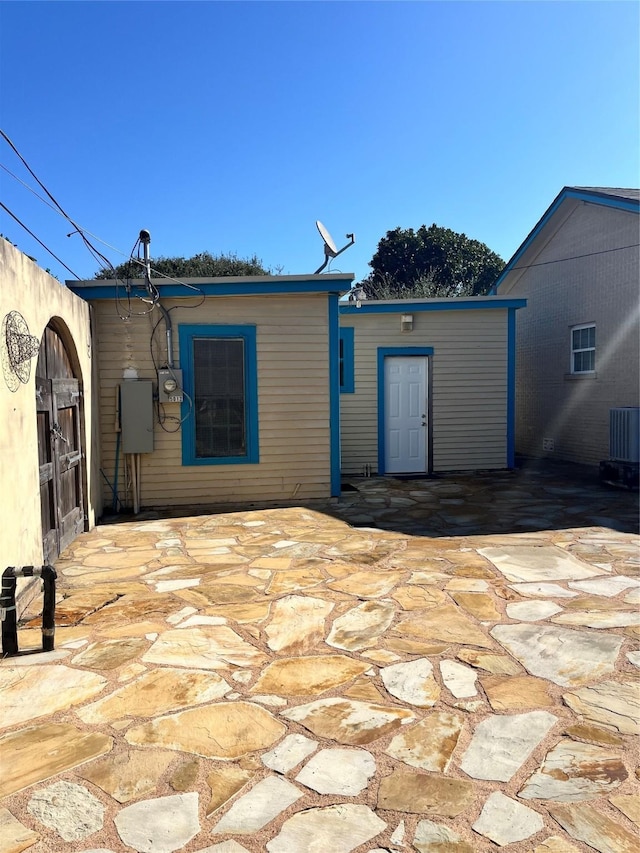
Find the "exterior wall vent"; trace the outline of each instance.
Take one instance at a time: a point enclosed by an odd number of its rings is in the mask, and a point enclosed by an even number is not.
[[[615,408],[610,410],[610,431],[609,454],[611,460],[638,464],[640,460],[640,407],[625,407],[623,408]]]

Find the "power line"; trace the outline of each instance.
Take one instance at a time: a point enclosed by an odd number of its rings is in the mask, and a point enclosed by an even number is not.
[[[21,184],[52,210],[58,214],[61,215],[59,210],[52,204],[40,195],[31,187],[24,181],[16,175],[9,169],[5,165],[0,163],[0,167],[12,177]]]
[[[44,198],[18,176],[16,175],[7,167],[0,162],[0,167],[41,201],[57,214],[66,219],[67,217],[56,207]],[[82,232],[88,235],[108,248],[125,257],[127,257],[126,253],[108,243],[85,228],[82,228]]]
[[[90,232],[79,225],[70,217],[40,180],[12,141],[4,131],[0,128],[0,135],[9,145],[35,180],[54,204],[50,203],[1,163],[0,167],[4,170],[50,208],[61,215],[74,226],[75,231],[66,236],[70,237],[74,233],[78,233],[95,260],[100,264],[104,264],[115,273],[115,268],[108,258],[96,249],[85,236],[86,234],[124,257],[125,253]],[[639,243],[602,250],[564,258],[511,267],[508,272],[530,269],[535,267],[570,261],[638,247]],[[186,283],[151,268],[154,273],[187,288],[203,293],[198,287]],[[143,265],[142,261],[133,257],[133,253],[140,240],[138,240],[134,246],[129,257],[130,261]],[[69,271],[68,267],[33,235],[32,236]],[[5,208],[25,230],[30,231],[12,213]]]
[[[547,265],[595,256],[604,254],[638,247],[639,243],[627,245],[578,255],[546,261],[519,266],[511,267],[508,272],[519,270],[525,270],[535,267]]]
[[[120,309],[120,300],[118,290],[119,278],[113,265],[109,259],[94,246],[88,238],[83,228],[71,218],[53,195],[38,177],[12,141],[4,131],[0,128],[0,135],[7,143],[11,148],[30,174],[55,206],[56,211],[60,213],[73,227],[74,231],[67,235],[68,237],[75,233],[79,234],[85,246],[99,266],[111,270],[116,281],[116,309],[122,320],[126,316],[130,317],[135,314],[146,314],[154,308],[159,295],[151,294],[152,298],[151,307],[146,312],[133,312],[131,309],[131,298],[129,285],[124,285],[127,292],[127,310],[124,316]],[[51,253],[59,262],[77,278],[80,278],[56,256]],[[140,297],[141,301],[147,301]],[[99,238],[95,238],[102,242]]]
[[[0,206],[32,237],[53,257],[78,280],[81,278],[71,269],[51,250],[5,205],[0,200]]]
[[[119,278],[111,261],[97,249],[87,238],[87,234],[125,257],[124,253],[84,229],[69,216],[52,194],[38,177],[12,141],[1,128],[0,135],[8,144],[53,204],[46,200],[5,166],[0,163],[0,167],[31,192],[41,201],[57,213],[63,216],[75,229],[68,237],[75,233],[79,234],[89,252],[99,265],[112,271],[116,282],[116,310],[121,319],[133,316],[143,316],[151,312],[160,298],[157,288],[148,279],[147,291],[151,297],[150,300],[136,294],[137,298],[151,306],[148,310],[141,312],[133,312],[131,306],[131,289],[127,279],[125,285],[127,307],[124,315],[121,309],[121,300],[119,292]],[[37,238],[6,206],[1,206],[66,269],[79,281],[79,276],[75,273]],[[204,294],[201,288],[191,285],[153,269],[154,273],[200,294],[202,302],[204,300]],[[129,256],[129,262],[144,265],[139,256],[140,236],[134,244]],[[138,258],[133,257],[137,247]]]
[[[107,267],[114,270],[113,263],[97,249],[92,244],[85,235],[84,231],[66,212],[52,194],[38,177],[12,141],[4,131],[0,128],[0,135],[8,144],[23,164],[28,171],[58,210],[73,226],[75,230],[80,236],[89,252],[99,264],[106,264]]]
[[[194,290],[200,294],[205,295],[201,288],[194,285],[189,284],[185,282],[163,273],[152,267],[151,266],[151,271],[160,277],[167,279],[188,289]],[[144,265],[143,261],[136,258],[131,257],[132,262]]]

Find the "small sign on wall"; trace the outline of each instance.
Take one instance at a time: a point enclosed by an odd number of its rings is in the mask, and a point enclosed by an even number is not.
[[[548,438],[543,438],[543,451],[553,452],[555,449],[555,444],[554,439]]]

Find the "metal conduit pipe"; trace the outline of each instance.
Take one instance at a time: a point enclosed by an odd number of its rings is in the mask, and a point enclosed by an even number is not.
[[[173,341],[172,322],[170,316],[170,312],[158,301],[157,306],[162,313],[165,322],[166,332],[167,354],[167,368],[174,369],[173,352]]]

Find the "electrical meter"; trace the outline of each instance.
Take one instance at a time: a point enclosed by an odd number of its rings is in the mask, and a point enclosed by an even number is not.
[[[173,368],[167,368],[158,370],[158,400],[162,403],[181,403],[183,400],[182,377],[182,370]]]

